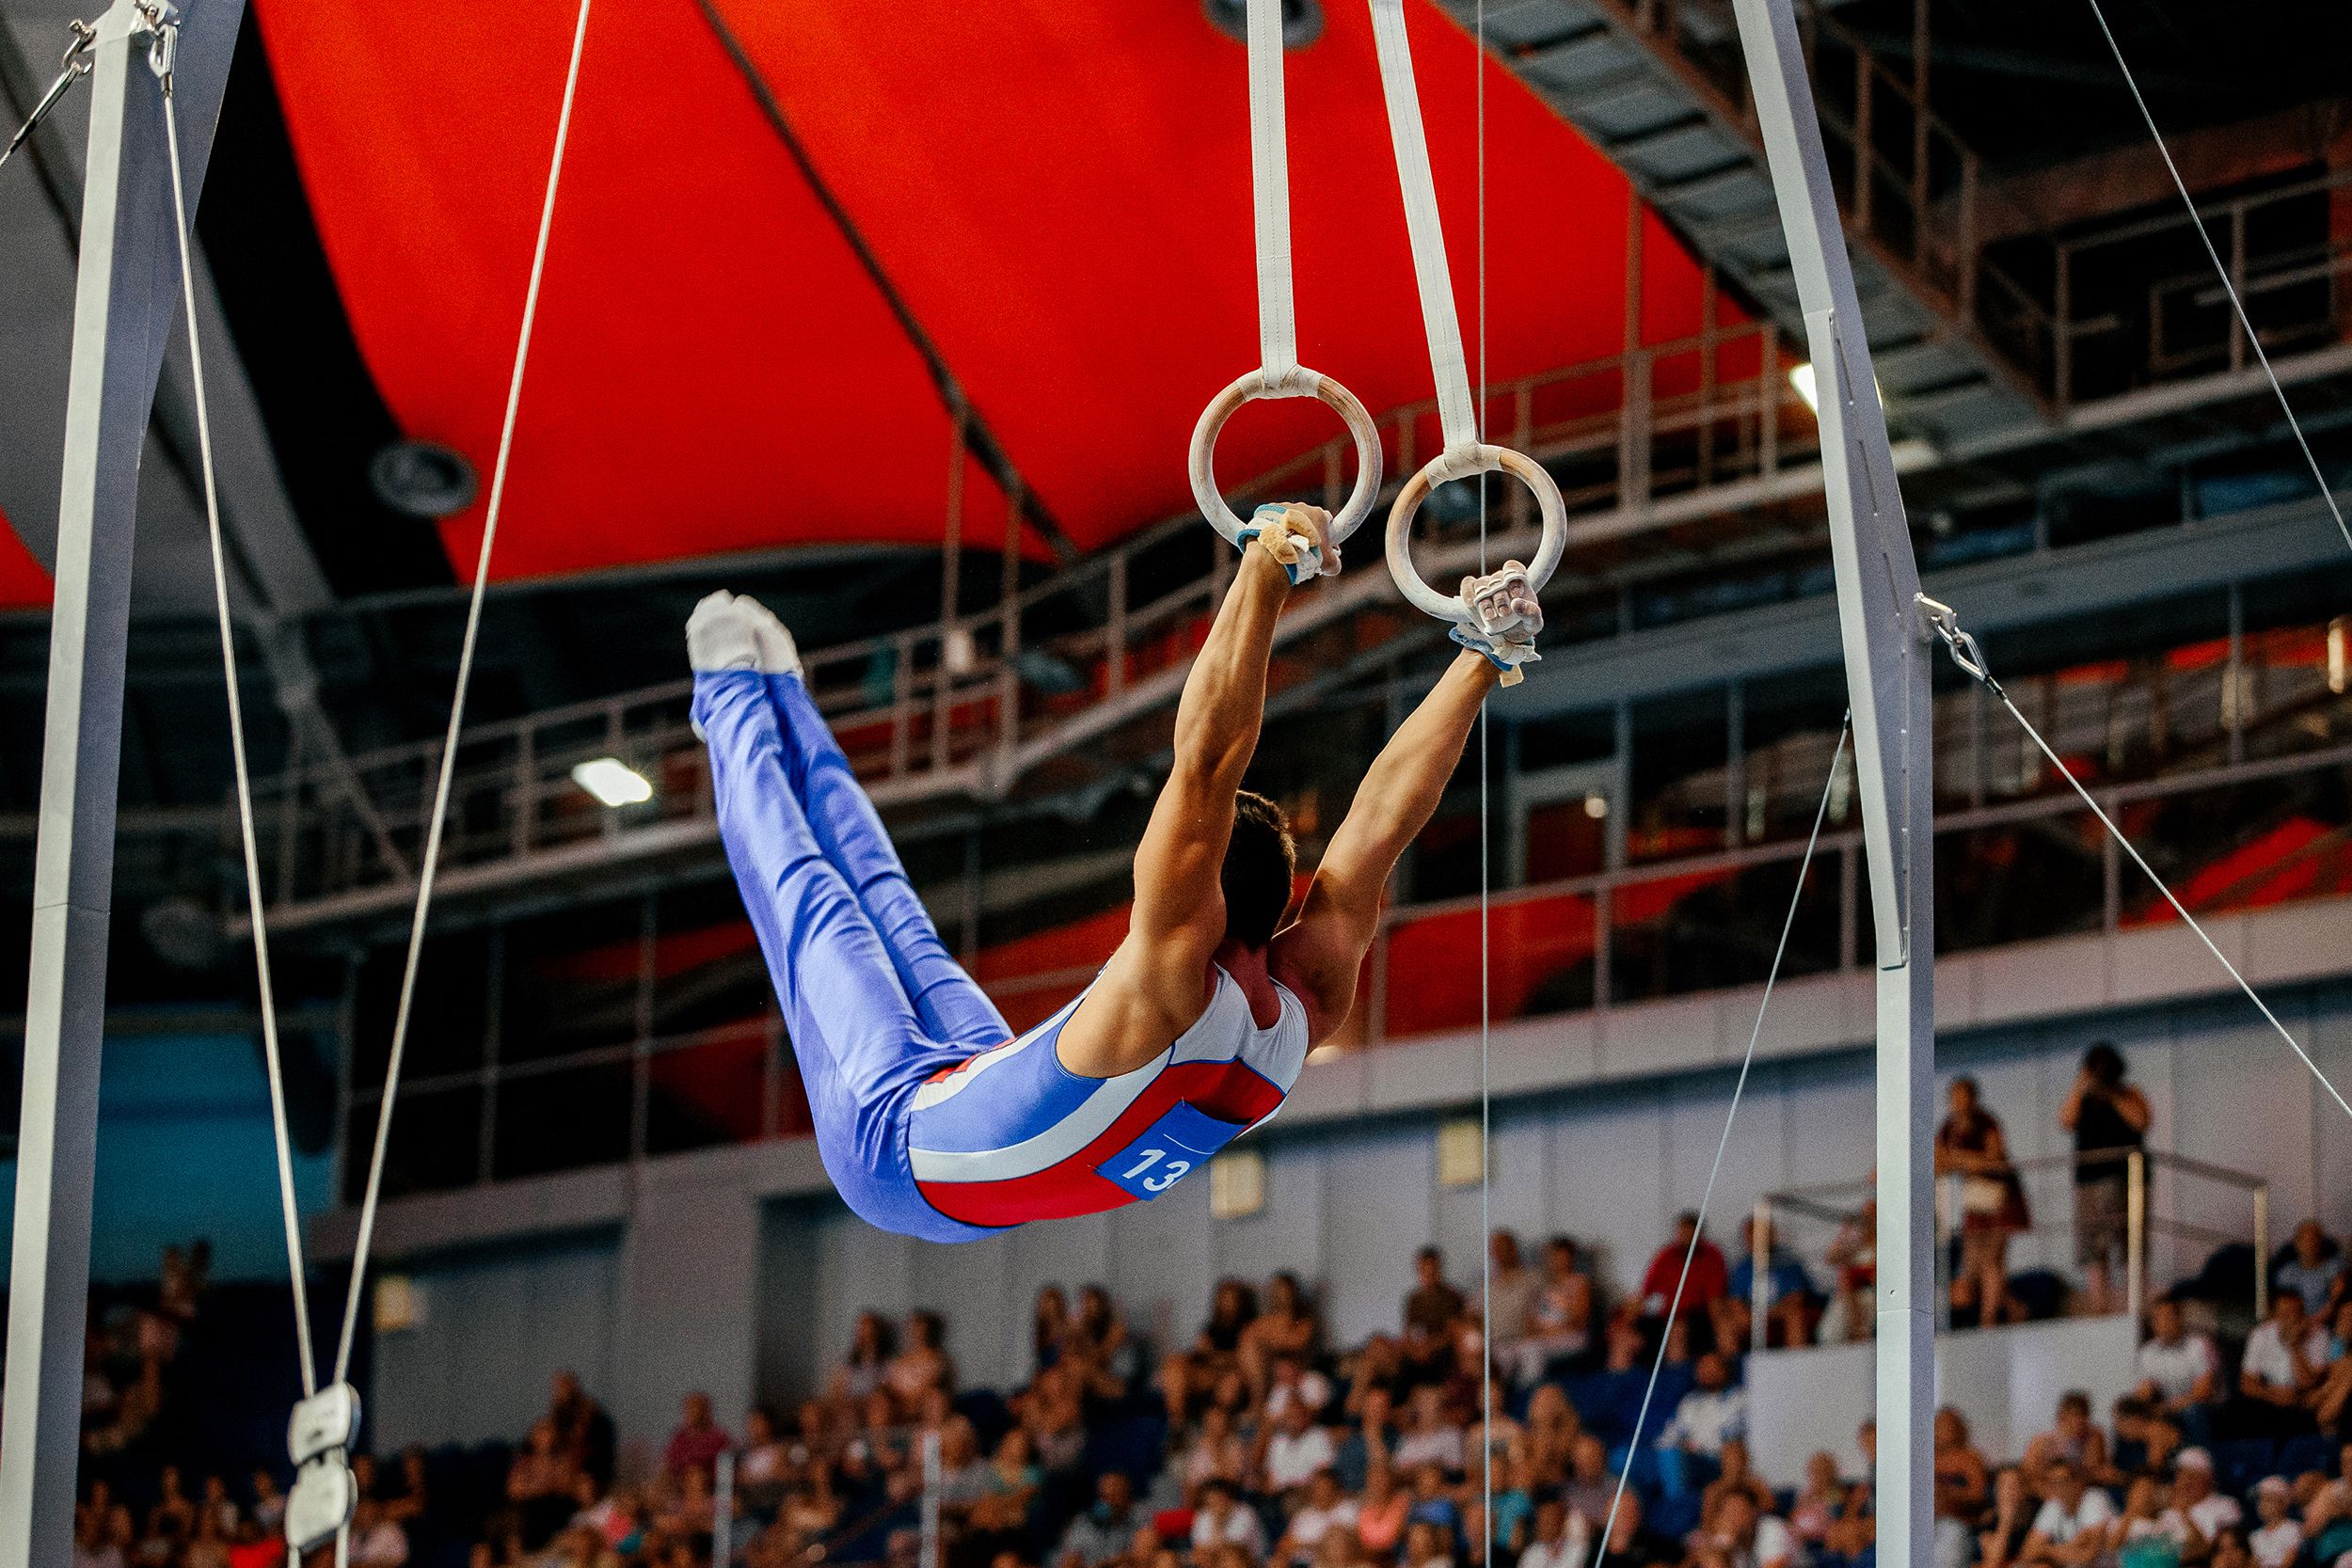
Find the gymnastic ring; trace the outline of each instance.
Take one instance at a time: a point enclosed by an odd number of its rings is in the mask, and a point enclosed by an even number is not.
[[[1215,446],[1226,421],[1243,405],[1253,401],[1313,397],[1340,415],[1354,440],[1358,470],[1353,490],[1330,525],[1329,544],[1335,546],[1349,537],[1369,515],[1381,487],[1383,462],[1380,433],[1364,404],[1335,379],[1302,367],[1281,383],[1269,386],[1263,369],[1252,369],[1225,388],[1204,408],[1192,437],[1188,465],[1192,490],[1201,514],[1225,539],[1237,544],[1245,524],[1223,500],[1214,472]]]
[[[1500,470],[1510,474],[1528,487],[1537,499],[1541,522],[1540,542],[1528,574],[1531,588],[1538,594],[1558,567],[1565,547],[1565,502],[1554,480],[1538,463],[1510,449],[1480,444],[1443,452],[1406,482],[1392,505],[1386,532],[1386,561],[1401,592],[1416,608],[1436,618],[1466,625],[1475,624],[1472,610],[1456,594],[1441,594],[1425,582],[1409,558],[1410,531],[1418,508],[1438,483]]]

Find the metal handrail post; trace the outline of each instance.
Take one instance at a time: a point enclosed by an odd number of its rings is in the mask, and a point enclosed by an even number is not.
[[[2143,1319],[2146,1302],[2147,1236],[2148,1215],[2147,1164],[2144,1151],[2134,1149],[2127,1157],[2126,1253],[2125,1261],[2127,1312],[2136,1324]]]
[[[2271,1251],[2269,1185],[2266,1180],[2255,1188],[2253,1194],[2254,1265],[2254,1293],[2256,1321],[2266,1321],[2269,1310],[2268,1262]]]

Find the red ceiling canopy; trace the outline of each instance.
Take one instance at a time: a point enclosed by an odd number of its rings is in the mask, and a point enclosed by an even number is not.
[[[710,0],[745,56],[739,65],[696,0],[646,0],[594,12],[495,565],[502,578],[806,542],[938,540],[947,494],[948,417],[922,353],[754,95],[755,74],[866,249],[1043,505],[1079,545],[1092,546],[1185,508],[1184,445],[1202,404],[1256,358],[1244,52],[1190,0],[1011,0],[993,6],[840,5],[837,0]],[[569,42],[569,0],[486,8],[467,0],[411,0],[392,24],[366,27],[300,0],[261,0],[260,12],[297,157],[362,353],[405,432],[449,443],[489,468]],[[1291,145],[1301,356],[1349,384],[1375,412],[1429,396],[1431,387],[1367,17],[1359,0],[1327,0],[1324,36],[1290,57]],[[1627,182],[1503,68],[1486,62],[1489,371],[1496,381],[1614,352],[1621,344]],[[1414,46],[1466,329],[1477,322],[1476,49],[1456,26],[1425,4],[1412,10]],[[1327,434],[1327,414],[1291,405],[1246,413],[1219,449],[1225,474],[1260,472]],[[1699,274],[1676,245],[1646,245],[1645,337],[1696,329]],[[1003,498],[973,469],[969,538],[997,538]],[[459,568],[469,571],[478,515],[447,531]]]

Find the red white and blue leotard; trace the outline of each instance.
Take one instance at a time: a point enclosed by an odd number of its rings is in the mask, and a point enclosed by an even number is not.
[[[1258,1029],[1242,989],[1219,969],[1206,1011],[1165,1053],[1139,1070],[1106,1080],[1082,1078],[1060,1067],[1057,1039],[1077,1002],[1017,1039],[982,991],[946,952],[868,801],[797,674],[740,669],[696,673],[693,715],[708,744],[721,835],[770,970],[805,1087],[819,1154],[836,1188],[853,1211],[882,1228],[933,1241],[975,1240],[1025,1221],[1086,1213],[1155,1196],[1279,1106],[1302,1067],[1309,1040],[1298,999],[1280,988],[1278,1022]]]
[[[1273,1115],[1296,1079],[1308,1051],[1308,1024],[1301,1002],[1277,982],[1279,1012],[1271,1027],[1258,1028],[1246,992],[1222,968],[1216,968],[1214,992],[1202,1016],[1160,1056],[1134,1071],[1105,1080],[1073,1074],[1058,1061],[1057,1039],[1086,992],[1024,1036],[937,1073],[915,1092],[909,1122],[910,1164],[920,1194],[939,1212],[968,1224],[994,1227],[1092,1212],[1152,1197],[1200,1166],[1233,1137]]]

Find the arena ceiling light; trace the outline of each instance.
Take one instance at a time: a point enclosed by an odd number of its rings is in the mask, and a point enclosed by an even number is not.
[[[606,807],[614,809],[646,802],[654,797],[654,786],[643,774],[615,757],[605,756],[579,764],[572,768],[571,777],[576,784]]]

